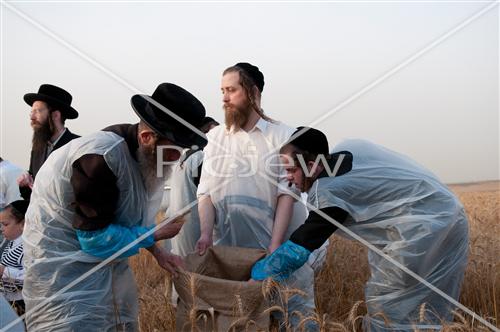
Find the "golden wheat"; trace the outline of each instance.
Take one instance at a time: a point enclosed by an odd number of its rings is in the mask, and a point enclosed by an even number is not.
[[[496,326],[500,326],[500,201],[499,191],[465,192],[458,194],[466,210],[470,225],[470,244],[469,261],[460,298],[461,303],[492,323]],[[311,321],[318,323],[321,331],[361,331],[362,316],[367,312],[364,303],[364,285],[369,276],[366,248],[356,243],[333,235],[323,269],[317,275],[315,279],[317,313],[310,317],[301,317],[300,327]],[[167,273],[157,266],[149,254],[142,253],[131,260],[131,265],[136,274],[140,297],[140,313],[139,322],[141,331],[173,331],[175,326],[175,310],[170,302],[170,280]],[[444,326],[443,331],[489,331],[466,313],[456,311],[454,323]],[[263,294],[267,299],[276,295],[276,285],[270,281],[264,283],[262,288]],[[297,292],[292,290],[281,292],[283,302]],[[267,309],[289,315],[282,306],[278,305]],[[423,304],[420,309],[420,316],[424,317],[427,309]],[[247,327],[253,324],[248,322]]]

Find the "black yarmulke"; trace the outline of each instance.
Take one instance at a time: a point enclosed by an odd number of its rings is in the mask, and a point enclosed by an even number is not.
[[[18,200],[16,201],[10,203],[10,204],[15,210],[23,215],[25,214],[29,205],[29,201],[23,200]]]
[[[328,141],[324,133],[316,129],[308,127],[301,127],[303,126],[297,128],[297,130],[293,134],[290,141],[286,144],[290,144],[300,149],[310,153],[318,155],[319,154],[328,155],[329,153]]]
[[[235,65],[235,67],[238,67],[244,70],[252,79],[255,85],[256,85],[260,92],[262,92],[265,83],[264,80],[264,76],[257,66],[255,66],[245,62],[240,62]]]

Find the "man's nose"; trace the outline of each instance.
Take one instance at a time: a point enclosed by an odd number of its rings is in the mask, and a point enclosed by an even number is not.
[[[226,91],[224,94],[223,92],[223,101],[224,103],[229,102],[229,95]]]

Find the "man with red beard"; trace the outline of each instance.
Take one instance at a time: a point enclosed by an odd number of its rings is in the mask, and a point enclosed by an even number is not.
[[[196,246],[199,253],[203,254],[209,246],[215,244],[219,245],[266,249],[272,252],[287,240],[293,229],[303,223],[306,217],[306,212],[303,205],[295,201],[290,192],[297,189],[288,187],[285,170],[279,166],[279,149],[289,138],[294,131],[291,127],[271,119],[265,115],[261,107],[261,96],[264,85],[264,76],[258,68],[248,63],[239,63],[223,71],[221,90],[223,95],[223,105],[225,116],[225,125],[214,128],[207,135],[210,141],[204,151],[204,159],[198,191],[201,234]],[[313,270],[305,264],[303,269],[289,285],[304,290],[309,296],[305,299],[294,296],[288,304],[289,312],[296,310],[306,314],[314,311]],[[215,241],[212,237],[215,225]],[[291,323],[297,327],[298,321]]]
[[[44,84],[40,86],[38,93],[29,93],[24,95],[25,102],[32,107],[30,115],[31,125],[33,129],[32,149],[29,169],[29,173],[24,173],[18,179],[18,183],[22,194],[27,199],[26,195],[30,194],[30,189],[33,185],[34,178],[45,161],[52,152],[79,136],[72,133],[65,126],[65,119],[76,119],[79,113],[71,106],[72,98],[71,94],[59,87],[48,84]]]
[[[140,119],[139,123],[116,125],[71,141],[50,156],[40,170],[36,179],[23,233],[26,274],[23,291],[27,311],[26,326],[31,331],[137,331],[138,307],[137,290],[133,275],[128,265],[127,257],[138,254],[140,248],[146,248],[163,268],[175,274],[175,269],[181,262],[180,257],[171,254],[156,245],[157,241],[170,238],[179,232],[182,222],[169,222],[155,228],[154,214],[150,213],[150,196],[163,182],[165,165],[178,159],[183,148],[197,146],[202,149],[206,143],[206,137],[198,130],[205,116],[205,109],[199,100],[186,90],[172,83],[161,83],[151,95],[134,95],[131,99],[132,108]]]

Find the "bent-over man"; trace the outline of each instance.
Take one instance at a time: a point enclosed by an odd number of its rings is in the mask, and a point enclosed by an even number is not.
[[[172,273],[180,263],[180,258],[161,249],[155,242],[176,235],[180,229],[180,223],[171,222],[153,232],[154,223],[153,216],[148,216],[147,196],[148,188],[153,188],[164,181],[156,174],[162,172],[164,164],[179,159],[179,147],[204,146],[207,139],[191,131],[191,127],[199,127],[205,115],[205,108],[193,95],[179,86],[169,83],[158,85],[152,96],[134,95],[131,100],[132,107],[141,120],[137,125],[117,125],[72,141],[51,154],[40,170],[35,180],[32,201],[26,215],[26,226],[24,231],[26,276],[23,292],[27,310],[26,325],[30,331],[94,331],[137,330],[138,305],[136,284],[126,258],[137,254],[140,248],[148,248],[160,265]],[[101,268],[96,267],[110,256],[116,257]]]

